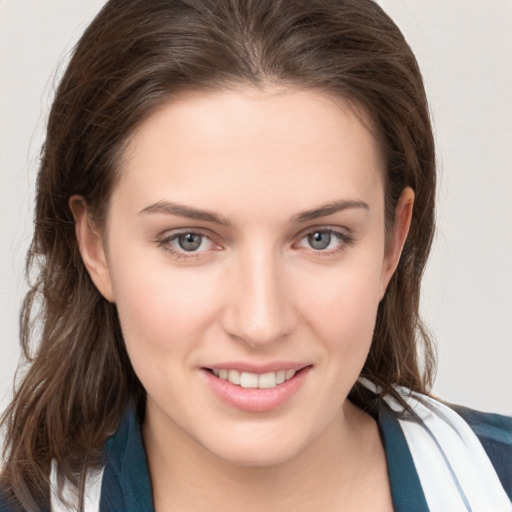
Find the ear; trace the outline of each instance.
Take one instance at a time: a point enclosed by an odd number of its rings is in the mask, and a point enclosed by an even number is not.
[[[411,187],[405,187],[401,194],[396,207],[394,224],[389,243],[383,262],[382,275],[382,279],[381,300],[384,295],[388,284],[399,263],[400,258],[409,230],[411,222],[415,194]]]
[[[87,203],[82,196],[74,195],[69,200],[69,205],[75,221],[75,230],[79,248],[83,262],[91,278],[98,290],[104,298],[111,302],[115,302],[110,273],[103,238],[100,233],[96,228],[89,212]]]

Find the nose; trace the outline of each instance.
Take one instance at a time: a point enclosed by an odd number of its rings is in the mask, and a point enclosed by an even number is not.
[[[231,273],[225,291],[227,301],[223,316],[223,326],[226,332],[232,337],[242,341],[254,348],[262,348],[285,338],[293,331],[296,321],[293,305],[293,301],[288,284],[289,280],[284,264],[269,250],[260,250],[244,257],[239,258]]]

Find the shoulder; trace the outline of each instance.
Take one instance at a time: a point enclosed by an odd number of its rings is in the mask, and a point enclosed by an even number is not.
[[[512,421],[505,416],[484,413],[445,403],[429,395],[421,394],[404,387],[395,387],[397,396],[385,393],[381,398],[390,409],[389,416],[395,419],[402,431],[422,487],[429,510],[454,510],[459,507],[476,510],[510,510],[512,497]]]
[[[1,494],[4,494],[0,492],[0,512],[7,512],[11,510],[12,508],[6,498]]]
[[[107,442],[105,447],[106,463],[103,470],[101,488],[100,505],[99,510],[121,510],[128,512],[153,511],[153,503],[151,483],[142,437],[140,421],[133,406],[130,405],[121,421],[116,432]]]
[[[22,512],[26,510],[12,494],[8,492],[4,489],[0,489],[0,512]],[[42,512],[46,509],[41,509]]]
[[[0,495],[0,512],[10,512],[12,509],[11,505]]]
[[[491,413],[486,413],[478,411],[462,406],[450,404],[446,404],[460,416],[470,427],[479,440],[492,463],[504,488],[512,500],[512,417]]]

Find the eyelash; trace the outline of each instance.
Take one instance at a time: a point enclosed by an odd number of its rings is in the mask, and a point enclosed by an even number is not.
[[[315,256],[326,257],[334,257],[349,248],[354,242],[354,237],[344,232],[327,227],[316,227],[314,228],[310,228],[299,235],[299,243],[301,242],[309,236],[318,233],[320,233],[336,237],[338,241],[337,247],[333,249],[317,250],[311,247],[305,248],[314,251]]]
[[[338,248],[327,250],[316,250],[312,247],[306,248],[312,250],[314,254],[323,257],[333,257],[344,251],[354,243],[354,238],[346,233],[325,227],[318,227],[314,228],[309,228],[298,236],[299,240],[294,246],[301,242],[309,236],[318,233],[336,237],[339,241]],[[181,261],[194,260],[198,258],[203,251],[181,251],[174,249],[171,243],[176,240],[181,236],[190,234],[199,236],[208,239],[210,243],[215,244],[210,235],[200,230],[195,230],[189,229],[176,232],[162,237],[157,240],[158,246],[171,254],[177,259]]]
[[[174,232],[170,235],[166,235],[157,240],[159,247],[173,255],[177,259],[181,261],[197,259],[202,251],[181,251],[174,249],[171,243],[176,240],[181,236],[190,234],[194,235],[198,235],[206,239],[210,240],[211,243],[214,243],[211,236],[201,230],[195,229],[185,230]]]

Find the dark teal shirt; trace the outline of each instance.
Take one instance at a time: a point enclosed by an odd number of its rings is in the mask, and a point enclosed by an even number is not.
[[[129,411],[123,420],[116,434],[107,444],[109,459],[104,473],[100,506],[101,512],[112,511],[130,511],[137,512],[153,510],[151,486],[139,427],[133,413]],[[427,504],[415,466],[405,438],[397,419],[385,403],[381,403],[376,418],[385,449],[394,510],[398,512],[428,512]],[[512,418],[494,414],[488,414],[457,406],[451,406],[471,427],[481,442],[496,470],[503,486],[512,501]]]
[[[145,451],[143,445],[139,424],[133,410],[129,409],[123,418],[115,434],[107,442],[105,447],[106,461],[102,482],[100,505],[100,512],[150,512],[154,510],[151,485]],[[394,414],[383,401],[375,413],[386,454],[388,471],[394,508],[395,512],[428,512],[428,507],[414,463],[404,435]],[[506,492],[512,502],[512,417],[483,413],[459,406],[450,405],[470,426],[479,439],[494,467]],[[0,512],[8,512],[16,510],[0,497]]]

